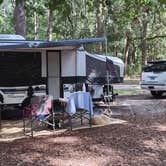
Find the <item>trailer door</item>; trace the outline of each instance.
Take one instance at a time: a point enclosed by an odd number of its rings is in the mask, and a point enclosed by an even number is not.
[[[55,99],[60,97],[60,52],[56,51],[49,51],[47,55],[48,58],[47,63],[48,61],[47,66],[48,66],[47,69],[48,85],[48,94],[53,95],[54,100]]]

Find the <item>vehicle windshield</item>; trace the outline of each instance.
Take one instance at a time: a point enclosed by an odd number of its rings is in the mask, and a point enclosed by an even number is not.
[[[162,61],[164,62],[157,62],[149,63],[146,65],[145,66],[143,70],[145,72],[155,72],[166,71],[166,61]]]

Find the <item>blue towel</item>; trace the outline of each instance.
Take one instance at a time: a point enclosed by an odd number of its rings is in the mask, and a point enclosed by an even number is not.
[[[93,115],[93,107],[92,100],[91,96],[89,92],[85,92],[79,91],[81,92],[76,92],[72,94],[69,98],[69,100],[67,104],[66,111],[67,112],[72,116],[73,115],[76,113],[76,109],[83,109],[87,111]]]

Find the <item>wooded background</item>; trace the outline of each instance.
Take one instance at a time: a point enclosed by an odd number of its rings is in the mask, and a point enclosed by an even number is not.
[[[0,0],[0,34],[19,34],[30,40],[52,40],[56,41],[58,40],[75,39],[97,37],[101,37],[106,36],[108,41],[104,44],[92,45],[86,48],[91,51],[99,53],[104,53],[108,55],[117,56],[123,59],[125,66],[126,75],[133,77],[138,75],[141,71],[142,67],[147,61],[166,58],[166,0]]]

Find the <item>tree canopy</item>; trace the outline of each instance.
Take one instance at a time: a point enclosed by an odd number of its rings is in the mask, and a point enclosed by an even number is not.
[[[125,63],[126,71],[126,75],[138,75],[143,65],[149,60],[153,60],[166,58],[165,48],[166,49],[166,0],[70,0],[72,1],[64,0],[40,0],[36,1],[32,0],[0,0],[0,33],[5,34],[20,34],[31,40],[59,40],[74,39],[106,36],[108,40],[107,42],[107,46],[99,44],[95,46],[86,47],[89,49],[99,53],[105,52],[109,55],[117,56],[123,59]]]

